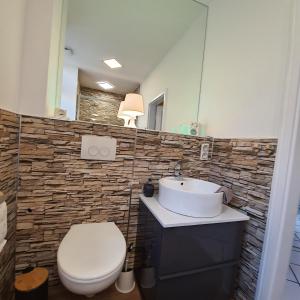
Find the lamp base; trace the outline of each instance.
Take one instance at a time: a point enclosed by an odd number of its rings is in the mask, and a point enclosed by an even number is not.
[[[128,127],[130,118],[128,117],[129,118],[125,117],[122,117],[122,118],[124,121],[124,127]]]
[[[135,119],[137,118],[133,117],[135,118],[130,118],[127,124],[123,125],[126,127],[133,128],[137,128],[135,123]]]

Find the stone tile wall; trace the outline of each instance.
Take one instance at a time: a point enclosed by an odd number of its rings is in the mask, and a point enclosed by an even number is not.
[[[101,125],[82,122],[70,122],[23,116],[20,140],[20,150],[17,235],[16,270],[20,271],[30,265],[46,266],[50,272],[50,284],[56,284],[58,280],[56,268],[56,251],[61,240],[71,225],[76,223],[110,221],[115,221],[130,242],[136,242],[136,232],[138,196],[147,177],[153,178],[156,187],[159,178],[173,174],[175,163],[179,160],[183,161],[182,167],[184,175],[208,180],[233,188],[234,199],[231,205],[247,213],[251,218],[245,232],[240,270],[237,282],[236,299],[254,299],[255,290],[261,255],[276,149],[277,140],[246,140],[208,139]],[[113,162],[85,161],[80,159],[81,134],[109,135],[118,139],[117,160]],[[13,171],[10,176],[15,181],[16,172],[18,119],[16,115],[2,112],[0,125],[2,142],[1,147],[1,164],[10,166]],[[212,161],[204,162],[199,160],[200,145],[205,142],[213,143]],[[13,247],[5,255],[8,268],[13,267]],[[11,200],[11,224],[14,224],[13,203],[13,194]],[[9,156],[8,162],[2,158],[4,149]],[[130,211],[130,225],[127,237],[127,226]],[[11,138],[11,142],[7,142],[7,133]],[[13,283],[12,274],[8,282]],[[6,126],[1,125],[4,120]]]
[[[114,221],[125,235],[126,234],[128,218],[129,203],[131,191],[130,186],[132,174],[135,146],[136,131],[132,129],[107,126],[81,122],[70,122],[28,117],[22,117],[22,124],[20,138],[20,152],[18,206],[17,240],[16,257],[16,270],[19,271],[31,265],[35,265],[47,267],[50,273],[50,284],[56,284],[58,280],[56,268],[56,253],[60,242],[72,224],[91,222]],[[82,134],[109,135],[118,140],[116,161],[111,162],[80,160],[81,138]]]
[[[14,282],[15,256],[15,244],[16,222],[16,203],[17,181],[18,140],[19,122],[19,117],[15,114],[0,109],[0,191],[4,193],[7,205],[8,205],[8,227],[7,242],[4,248],[0,254],[0,300],[13,300],[14,298],[13,286]]]
[[[113,93],[105,92],[98,90],[83,87],[82,86],[80,90],[79,107],[79,120],[83,121],[94,122],[105,124],[116,125],[122,126],[125,122],[121,119],[117,118],[117,114],[119,109],[120,102],[124,100],[125,96],[123,95]]]
[[[179,160],[186,157],[183,163],[183,169],[188,171],[187,175],[208,178],[209,162],[199,162],[201,138],[190,137],[139,130],[109,126],[79,122],[70,122],[38,118],[22,117],[22,122],[20,138],[20,152],[18,206],[17,247],[16,270],[20,271],[29,266],[45,266],[50,270],[50,284],[54,284],[58,281],[56,269],[56,252],[61,240],[71,225],[76,223],[110,221],[115,221],[126,237],[131,189],[133,187],[131,224],[128,237],[134,242],[136,230],[135,225],[137,203],[142,184],[151,176],[156,184],[158,179],[163,176],[172,175],[175,163]],[[85,161],[80,159],[81,134],[109,135],[118,139],[117,158],[116,162]]]
[[[234,198],[231,206],[248,214],[251,219],[247,224],[243,242],[243,247],[241,255],[241,262],[237,281],[236,300],[251,300],[255,298],[255,294],[265,232],[271,187],[277,144],[277,140],[269,139],[250,140],[242,139],[216,139],[214,143],[209,180],[218,184],[226,186],[232,189],[234,194]]]

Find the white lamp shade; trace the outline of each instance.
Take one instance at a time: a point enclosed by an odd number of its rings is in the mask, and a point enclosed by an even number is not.
[[[133,117],[140,116],[144,115],[144,105],[142,95],[136,94],[131,93],[126,95],[124,103],[122,107],[122,111],[124,115],[127,115]]]
[[[129,116],[125,116],[123,113],[123,109],[124,103],[126,101],[121,101],[120,103],[119,110],[117,116],[119,118],[124,119],[122,118],[127,117]]]

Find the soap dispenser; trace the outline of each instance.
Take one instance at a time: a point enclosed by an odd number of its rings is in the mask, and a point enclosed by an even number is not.
[[[154,185],[152,184],[152,180],[153,179],[149,178],[147,183],[145,183],[143,189],[143,193],[145,197],[153,197],[154,193]]]

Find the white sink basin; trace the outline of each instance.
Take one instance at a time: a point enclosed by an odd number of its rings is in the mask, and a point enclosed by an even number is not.
[[[218,216],[222,211],[223,193],[216,193],[220,186],[211,182],[190,178],[181,178],[180,180],[174,177],[161,178],[159,182],[159,194],[158,201],[163,207],[173,212],[183,215],[193,217],[205,217],[209,218]]]

